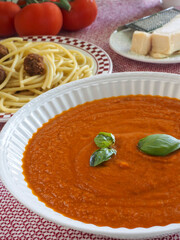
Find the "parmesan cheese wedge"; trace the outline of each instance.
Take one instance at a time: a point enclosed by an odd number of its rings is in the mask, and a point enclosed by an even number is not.
[[[132,52],[133,52],[140,55],[147,55],[149,52],[151,48],[151,34],[144,32],[139,31],[135,31],[133,34],[132,40],[131,51]]]
[[[152,33],[152,51],[153,53],[157,53],[165,55],[170,55],[179,50],[180,50],[180,14],[175,17],[169,22],[162,27],[156,30]]]

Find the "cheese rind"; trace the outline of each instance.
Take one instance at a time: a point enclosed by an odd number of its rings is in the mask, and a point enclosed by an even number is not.
[[[132,52],[133,52],[140,55],[147,55],[149,52],[151,48],[151,34],[144,32],[139,31],[135,31],[133,34],[132,40],[131,51]]]

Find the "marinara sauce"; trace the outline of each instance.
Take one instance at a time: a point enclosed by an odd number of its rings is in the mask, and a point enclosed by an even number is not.
[[[26,147],[23,159],[23,172],[25,179],[35,195],[49,207],[66,216],[87,223],[91,223],[100,226],[109,226],[114,228],[121,227],[133,228],[138,227],[149,227],[157,225],[163,226],[172,223],[176,223],[180,222],[180,151],[177,151],[167,156],[163,157],[148,156],[138,150],[137,144],[140,139],[148,135],[158,133],[163,133],[168,134],[180,139],[180,101],[164,97],[146,96],[136,95],[138,96],[128,96],[114,97],[90,102],[83,104],[64,112],[45,123],[32,137]],[[91,167],[89,164],[90,156],[97,148],[94,142],[94,137],[101,131],[111,133],[115,135],[116,141],[114,147],[117,151],[117,154],[107,161],[96,167]]]

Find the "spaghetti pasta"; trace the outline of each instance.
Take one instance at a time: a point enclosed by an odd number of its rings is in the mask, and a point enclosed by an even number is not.
[[[66,49],[61,45],[57,43],[51,42],[40,42],[24,41],[22,38],[16,37],[3,40],[0,43],[8,49],[9,53],[0,59],[0,64],[6,72],[6,77],[4,81],[0,84],[0,112],[10,113],[14,113],[21,107],[29,101],[35,97],[50,89],[66,83],[87,77],[91,76],[94,65],[92,58],[86,56],[79,51],[72,49]],[[43,57],[43,60],[45,64],[45,73],[41,75],[29,76],[24,69],[24,60],[27,55],[32,53],[37,54]]]

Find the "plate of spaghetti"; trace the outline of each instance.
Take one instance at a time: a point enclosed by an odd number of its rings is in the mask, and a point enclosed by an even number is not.
[[[32,36],[23,38],[15,37],[1,40],[0,43],[0,122],[5,122],[17,111],[28,102],[34,98],[51,89],[70,82],[89,77],[93,75],[108,73],[112,73],[112,62],[108,54],[101,48],[91,43],[83,41],[78,39],[60,36]]]

